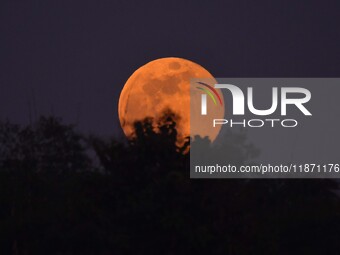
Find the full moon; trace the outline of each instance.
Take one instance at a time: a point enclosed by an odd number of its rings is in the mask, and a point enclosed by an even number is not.
[[[118,110],[120,123],[125,134],[129,138],[134,137],[134,123],[143,120],[147,117],[151,117],[156,122],[167,109],[176,114],[179,118],[176,124],[178,141],[189,136],[193,137],[197,135],[203,137],[207,137],[213,142],[220,131],[219,127],[213,128],[211,122],[199,120],[201,116],[201,97],[202,91],[189,84],[192,79],[208,79],[211,81],[215,81],[212,75],[203,67],[191,61],[180,58],[169,57],[155,60],[148,63],[142,66],[131,75],[124,86],[119,99]],[[215,118],[223,118],[224,114],[224,108],[215,106],[213,100],[207,100],[207,109],[214,109],[213,114]],[[221,91],[217,90],[222,102],[223,98]],[[190,98],[191,100],[191,111],[190,108]],[[192,124],[197,122],[197,126]],[[190,128],[190,121],[192,126]]]

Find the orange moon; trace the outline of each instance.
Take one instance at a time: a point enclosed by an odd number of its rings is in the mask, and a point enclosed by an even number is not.
[[[124,86],[119,99],[118,110],[120,123],[125,135],[129,138],[134,136],[134,122],[150,117],[156,120],[161,117],[164,110],[169,109],[180,118],[176,124],[178,135],[178,140],[188,136],[193,137],[197,135],[203,137],[207,137],[213,142],[221,129],[217,127],[213,129],[211,121],[202,121],[201,110],[201,91],[190,85],[190,80],[205,78],[215,81],[212,75],[203,67],[191,61],[180,58],[169,57],[155,60],[143,65],[132,74]],[[224,114],[224,107],[217,107],[211,100],[207,100],[207,108],[212,110],[214,106],[213,118],[223,118]],[[218,89],[218,92],[223,101],[223,95]],[[190,116],[192,126],[190,129]],[[191,111],[190,108],[190,98],[191,100]],[[197,122],[197,126],[192,124]]]

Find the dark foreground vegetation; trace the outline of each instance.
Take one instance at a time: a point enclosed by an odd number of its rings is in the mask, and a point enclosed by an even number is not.
[[[180,146],[176,145],[176,124],[171,116],[164,116],[159,122],[158,132],[154,130],[151,119],[135,125],[137,135],[126,144],[113,140],[105,140],[95,137],[83,137],[71,126],[64,125],[55,118],[42,118],[35,124],[25,127],[16,126],[6,122],[0,123],[0,254],[27,255],[57,255],[158,254],[162,255],[217,254],[229,255],[260,254],[340,254],[340,203],[337,195],[338,183],[333,180],[194,180],[189,178],[188,142]],[[242,140],[234,139],[228,144],[241,159],[247,159],[243,145]]]

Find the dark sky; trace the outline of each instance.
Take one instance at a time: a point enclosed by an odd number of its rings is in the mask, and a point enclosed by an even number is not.
[[[16,123],[29,123],[30,115],[48,114],[52,113],[63,118],[66,123],[79,123],[79,127],[85,132],[92,132],[102,135],[119,135],[121,131],[118,125],[117,106],[120,91],[125,82],[135,69],[149,61],[160,57],[175,56],[190,59],[202,65],[217,77],[340,77],[340,15],[340,1],[334,1],[203,1],[125,1],[45,0],[38,1],[28,0],[1,0],[0,5],[0,119],[8,118]]]

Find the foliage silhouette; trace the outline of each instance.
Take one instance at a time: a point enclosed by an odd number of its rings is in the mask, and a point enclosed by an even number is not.
[[[32,126],[22,127],[5,122],[0,124],[0,238],[1,254],[29,255],[50,254],[68,255],[75,254],[217,254],[337,254],[339,249],[340,212],[338,196],[333,192],[339,188],[337,182],[330,180],[205,180],[194,180],[189,178],[189,146],[188,139],[178,144],[176,126],[177,117],[167,110],[159,120],[146,119],[135,124],[135,135],[125,144],[112,139],[108,141],[93,136],[84,138],[71,126],[64,125],[54,117],[42,118]],[[246,142],[246,137],[236,137],[231,134],[228,144],[223,144],[230,153],[229,157],[241,163],[259,153]],[[98,165],[94,164],[94,158],[88,154],[88,150],[94,150],[99,161]],[[205,138],[196,138],[201,142],[210,143]]]

